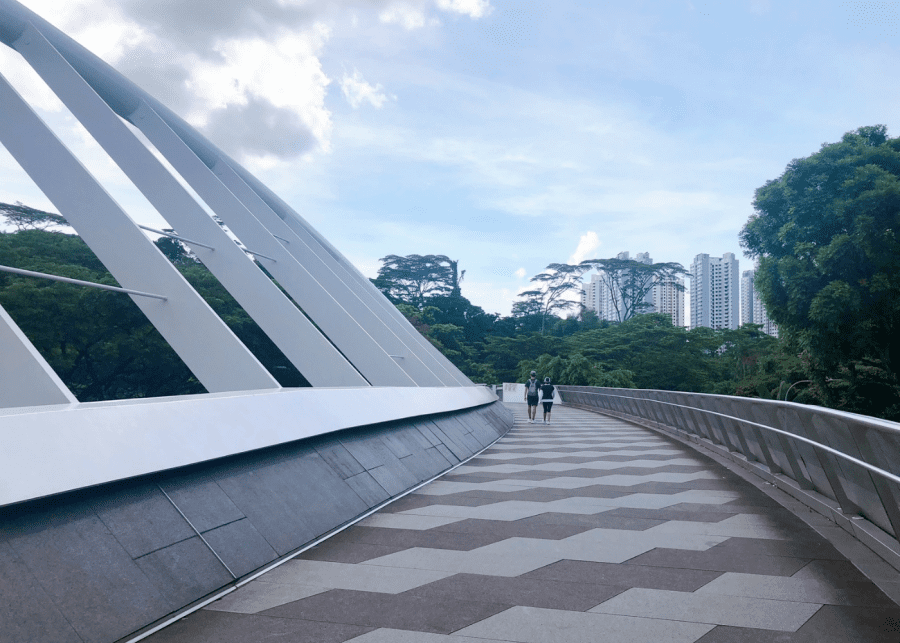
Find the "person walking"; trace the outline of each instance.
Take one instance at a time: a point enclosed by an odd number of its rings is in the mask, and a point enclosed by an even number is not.
[[[539,396],[540,385],[536,377],[536,371],[531,370],[530,379],[525,382],[525,400],[528,406],[528,423],[534,423],[536,415]]]
[[[551,382],[551,378],[549,376],[544,378],[544,383],[540,386],[541,394],[541,399],[543,407],[543,423],[549,425],[550,423],[551,410],[555,393],[555,389]]]

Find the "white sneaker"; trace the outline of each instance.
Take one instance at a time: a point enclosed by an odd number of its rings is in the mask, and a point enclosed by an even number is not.
[[[534,423],[534,421],[530,419],[529,418],[528,423]]]

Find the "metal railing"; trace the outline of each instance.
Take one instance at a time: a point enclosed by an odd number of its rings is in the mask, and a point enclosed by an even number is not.
[[[666,391],[567,386],[558,386],[568,404],[632,417],[679,429],[740,455],[773,475],[783,475],[794,481],[801,490],[814,491],[837,504],[843,514],[862,516],[896,539],[900,531],[900,424],[875,418],[796,403],[717,395]]]

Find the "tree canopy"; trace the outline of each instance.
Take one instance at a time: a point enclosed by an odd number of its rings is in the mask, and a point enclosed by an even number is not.
[[[373,283],[390,299],[396,303],[406,303],[416,307],[420,310],[424,309],[429,298],[459,294],[461,282],[465,272],[458,272],[458,262],[450,259],[444,255],[410,255],[406,256],[388,255],[380,259],[382,265]]]
[[[584,272],[593,268],[597,270],[601,281],[611,293],[610,299],[618,321],[626,321],[638,314],[649,312],[654,306],[647,299],[656,285],[670,284],[678,290],[684,290],[684,286],[676,282],[676,278],[687,273],[682,265],[675,262],[647,264],[630,259],[608,258],[610,259],[591,259],[580,262]]]
[[[844,135],[840,143],[824,144],[816,154],[791,161],[782,175],[757,189],[753,203],[755,211],[741,232],[741,241],[748,254],[759,259],[755,282],[771,319],[777,323],[781,332],[792,336],[810,357],[812,373],[831,404],[837,404],[837,386],[826,386],[826,380],[846,380],[852,397],[874,409],[890,415],[900,412],[900,237],[900,139],[888,137],[885,125],[863,127]]]

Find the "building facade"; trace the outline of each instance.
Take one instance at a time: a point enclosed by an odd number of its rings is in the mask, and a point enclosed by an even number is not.
[[[615,322],[621,321],[622,307],[618,289],[610,288],[604,275],[593,273],[589,282],[582,284],[581,303],[586,309],[593,310],[600,319]],[[645,298],[645,303],[649,306],[642,312],[656,312],[668,314],[672,317],[673,325],[684,326],[684,298],[682,278],[674,278],[652,288]],[[629,251],[618,253],[616,258],[622,260],[633,260],[650,266],[653,262],[648,252],[638,253],[632,258]],[[677,289],[680,284],[681,290]]]
[[[740,322],[739,277],[739,263],[733,253],[724,253],[722,257],[713,257],[704,253],[696,256],[690,268],[691,281],[690,292],[690,326],[694,328],[702,326],[717,329],[725,328],[734,329],[738,328]]]
[[[762,331],[774,337],[778,337],[777,325],[768,317],[766,309],[755,287],[755,270],[747,270],[742,273],[741,282],[741,324],[751,323],[760,325]]]

